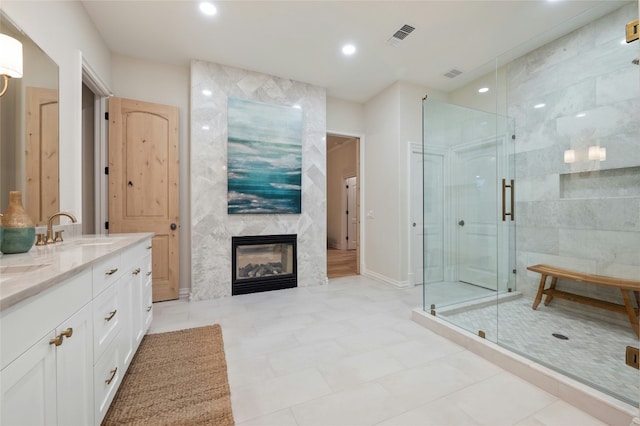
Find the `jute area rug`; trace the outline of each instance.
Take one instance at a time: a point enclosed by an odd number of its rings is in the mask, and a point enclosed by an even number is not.
[[[145,335],[102,423],[103,426],[122,425],[234,425],[221,328],[218,324],[209,326],[164,333]]]

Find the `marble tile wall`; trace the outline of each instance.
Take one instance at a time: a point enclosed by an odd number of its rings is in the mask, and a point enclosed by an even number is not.
[[[530,295],[535,292],[540,275],[527,272],[526,266],[541,263],[577,269],[591,273],[636,279],[640,278],[640,197],[637,192],[628,191],[629,183],[640,180],[640,119],[640,68],[630,62],[638,56],[638,45],[622,43],[625,23],[637,17],[637,4],[630,4],[512,62],[508,67],[507,78],[509,114],[516,120],[516,209],[518,213],[517,248],[518,290]],[[622,299],[616,292],[580,284],[569,284],[573,291],[618,302]],[[607,149],[605,161],[589,160],[588,150],[591,145]],[[565,150],[575,150],[574,163],[564,163]],[[532,106],[543,103],[545,107],[536,109]]]
[[[192,222],[191,233],[192,265],[191,300],[201,300],[231,296],[231,237],[251,235],[298,234],[298,286],[310,286],[326,283],[326,96],[325,89],[308,84],[218,64],[195,60],[191,64],[191,202]],[[227,99],[230,97],[288,106],[299,105],[304,112],[302,174],[302,213],[298,215],[227,215]]]

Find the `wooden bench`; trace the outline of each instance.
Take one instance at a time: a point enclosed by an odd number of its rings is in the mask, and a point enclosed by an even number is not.
[[[527,267],[528,270],[542,274],[539,286],[532,308],[536,311],[544,293],[546,297],[543,304],[548,305],[554,297],[568,300],[592,306],[626,314],[636,335],[640,338],[640,332],[638,320],[640,301],[640,281],[602,276],[578,272],[542,264]],[[620,289],[624,301],[624,305],[600,300],[555,289],[558,278],[572,281]],[[545,289],[547,277],[551,277],[550,287]],[[632,293],[638,307],[634,307],[632,300]]]

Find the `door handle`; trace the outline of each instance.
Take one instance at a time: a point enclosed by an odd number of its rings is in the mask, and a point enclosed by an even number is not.
[[[177,228],[177,227],[176,223],[171,223],[170,228],[172,230],[176,230]]]
[[[465,224],[464,220],[460,220],[458,223],[459,226],[464,226]]]
[[[510,216],[510,220],[513,221],[514,219],[514,180],[512,179],[510,180],[510,184],[506,184],[506,179],[502,178],[502,221],[506,221],[506,216]],[[510,188],[510,211],[508,214],[506,211],[506,188]]]

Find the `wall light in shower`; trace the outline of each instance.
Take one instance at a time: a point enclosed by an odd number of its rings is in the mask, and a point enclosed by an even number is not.
[[[564,163],[571,163],[575,162],[575,150],[565,150],[564,153]]]
[[[592,146],[588,148],[588,160],[605,161],[606,159],[606,148],[597,146]]]

